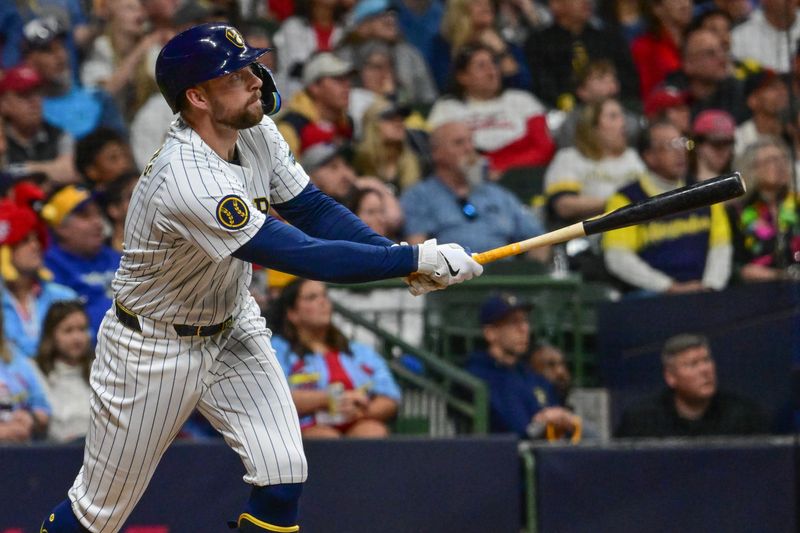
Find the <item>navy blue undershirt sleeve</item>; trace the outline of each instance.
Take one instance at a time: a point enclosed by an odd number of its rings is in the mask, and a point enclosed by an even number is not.
[[[346,283],[357,283],[406,276],[417,270],[417,246],[397,246],[373,245],[341,240],[326,240],[308,236],[299,229],[268,215],[262,227],[252,239],[232,254],[238,259],[306,278],[327,282]]]
[[[302,192],[289,201],[272,206],[281,216],[308,235],[322,239],[351,241],[359,243],[386,246],[392,246],[394,242],[376,233],[360,219],[346,208],[318,189],[313,183],[309,182]]]

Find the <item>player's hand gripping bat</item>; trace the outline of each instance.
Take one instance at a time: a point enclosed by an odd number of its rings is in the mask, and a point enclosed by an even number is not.
[[[626,227],[650,221],[657,218],[690,210],[735,198],[745,193],[745,186],[739,171],[701,182],[663,193],[658,195],[623,207],[611,212],[535,237],[479,253],[474,253],[472,258],[479,263],[483,264],[514,255],[520,254],[535,248],[564,242],[577,238]]]

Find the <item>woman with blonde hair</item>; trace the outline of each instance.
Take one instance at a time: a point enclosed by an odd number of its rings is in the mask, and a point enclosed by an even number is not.
[[[384,99],[378,99],[365,112],[363,120],[363,136],[356,148],[354,165],[359,175],[374,176],[402,191],[421,179],[421,167],[419,159],[409,144],[404,119],[409,115],[409,111]]]
[[[505,87],[531,89],[531,76],[522,49],[501,36],[496,26],[496,5],[490,0],[447,0],[440,31],[432,42],[430,62],[431,69],[441,92],[447,91],[451,82],[451,68],[454,57],[467,44],[480,43],[490,48],[497,59]]]
[[[628,146],[625,131],[625,120],[621,104],[613,97],[586,106],[579,117],[576,129],[575,146],[558,150],[545,175],[545,192],[548,198],[548,211],[558,224],[579,220],[602,213],[606,201],[617,189],[636,178],[637,174],[644,171],[645,167],[635,150]]]

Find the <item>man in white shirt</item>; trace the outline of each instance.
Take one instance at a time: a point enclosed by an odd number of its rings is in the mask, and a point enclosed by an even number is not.
[[[796,0],[762,0],[760,8],[753,11],[749,19],[734,29],[732,33],[732,54],[739,59],[752,59],[758,61],[762,66],[770,68],[780,72],[787,72],[791,70],[791,61],[797,39],[800,38],[800,19],[796,5]],[[787,39],[787,30],[789,34]]]

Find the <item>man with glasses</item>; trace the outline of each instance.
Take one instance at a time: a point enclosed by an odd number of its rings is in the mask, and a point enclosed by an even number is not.
[[[689,29],[685,37],[682,53],[681,69],[667,76],[664,86],[674,88],[679,91],[684,91],[688,94],[693,118],[702,111],[708,109],[725,109],[733,115],[738,124],[751,117],[745,102],[745,82],[732,74],[729,70],[728,55],[719,36],[710,30],[699,27]]]
[[[768,420],[761,408],[752,401],[718,389],[715,364],[707,338],[701,335],[679,334],[667,340],[661,354],[664,380],[668,388],[655,396],[645,399],[625,410],[620,424],[615,433],[615,437],[688,437],[763,434],[768,432]]]
[[[606,233],[603,237],[604,258],[607,269],[630,289],[637,290],[642,294],[695,292],[712,289],[719,290],[725,287],[731,272],[732,252],[730,225],[722,203],[657,219],[647,223]],[[663,120],[650,125],[643,135],[639,152],[648,170],[639,180],[620,189],[607,201],[606,212],[685,185],[688,167],[688,154],[689,142],[674,125]]]
[[[495,183],[485,180],[486,165],[475,149],[472,131],[465,122],[447,122],[434,129],[431,134],[431,150],[434,166],[433,175],[410,188],[401,197],[401,204],[405,218],[404,239],[412,244],[421,243],[430,238],[436,238],[440,241],[455,242],[477,253],[544,233],[542,224],[512,193]],[[536,259],[544,260],[550,252],[546,249],[533,250],[531,256]]]

